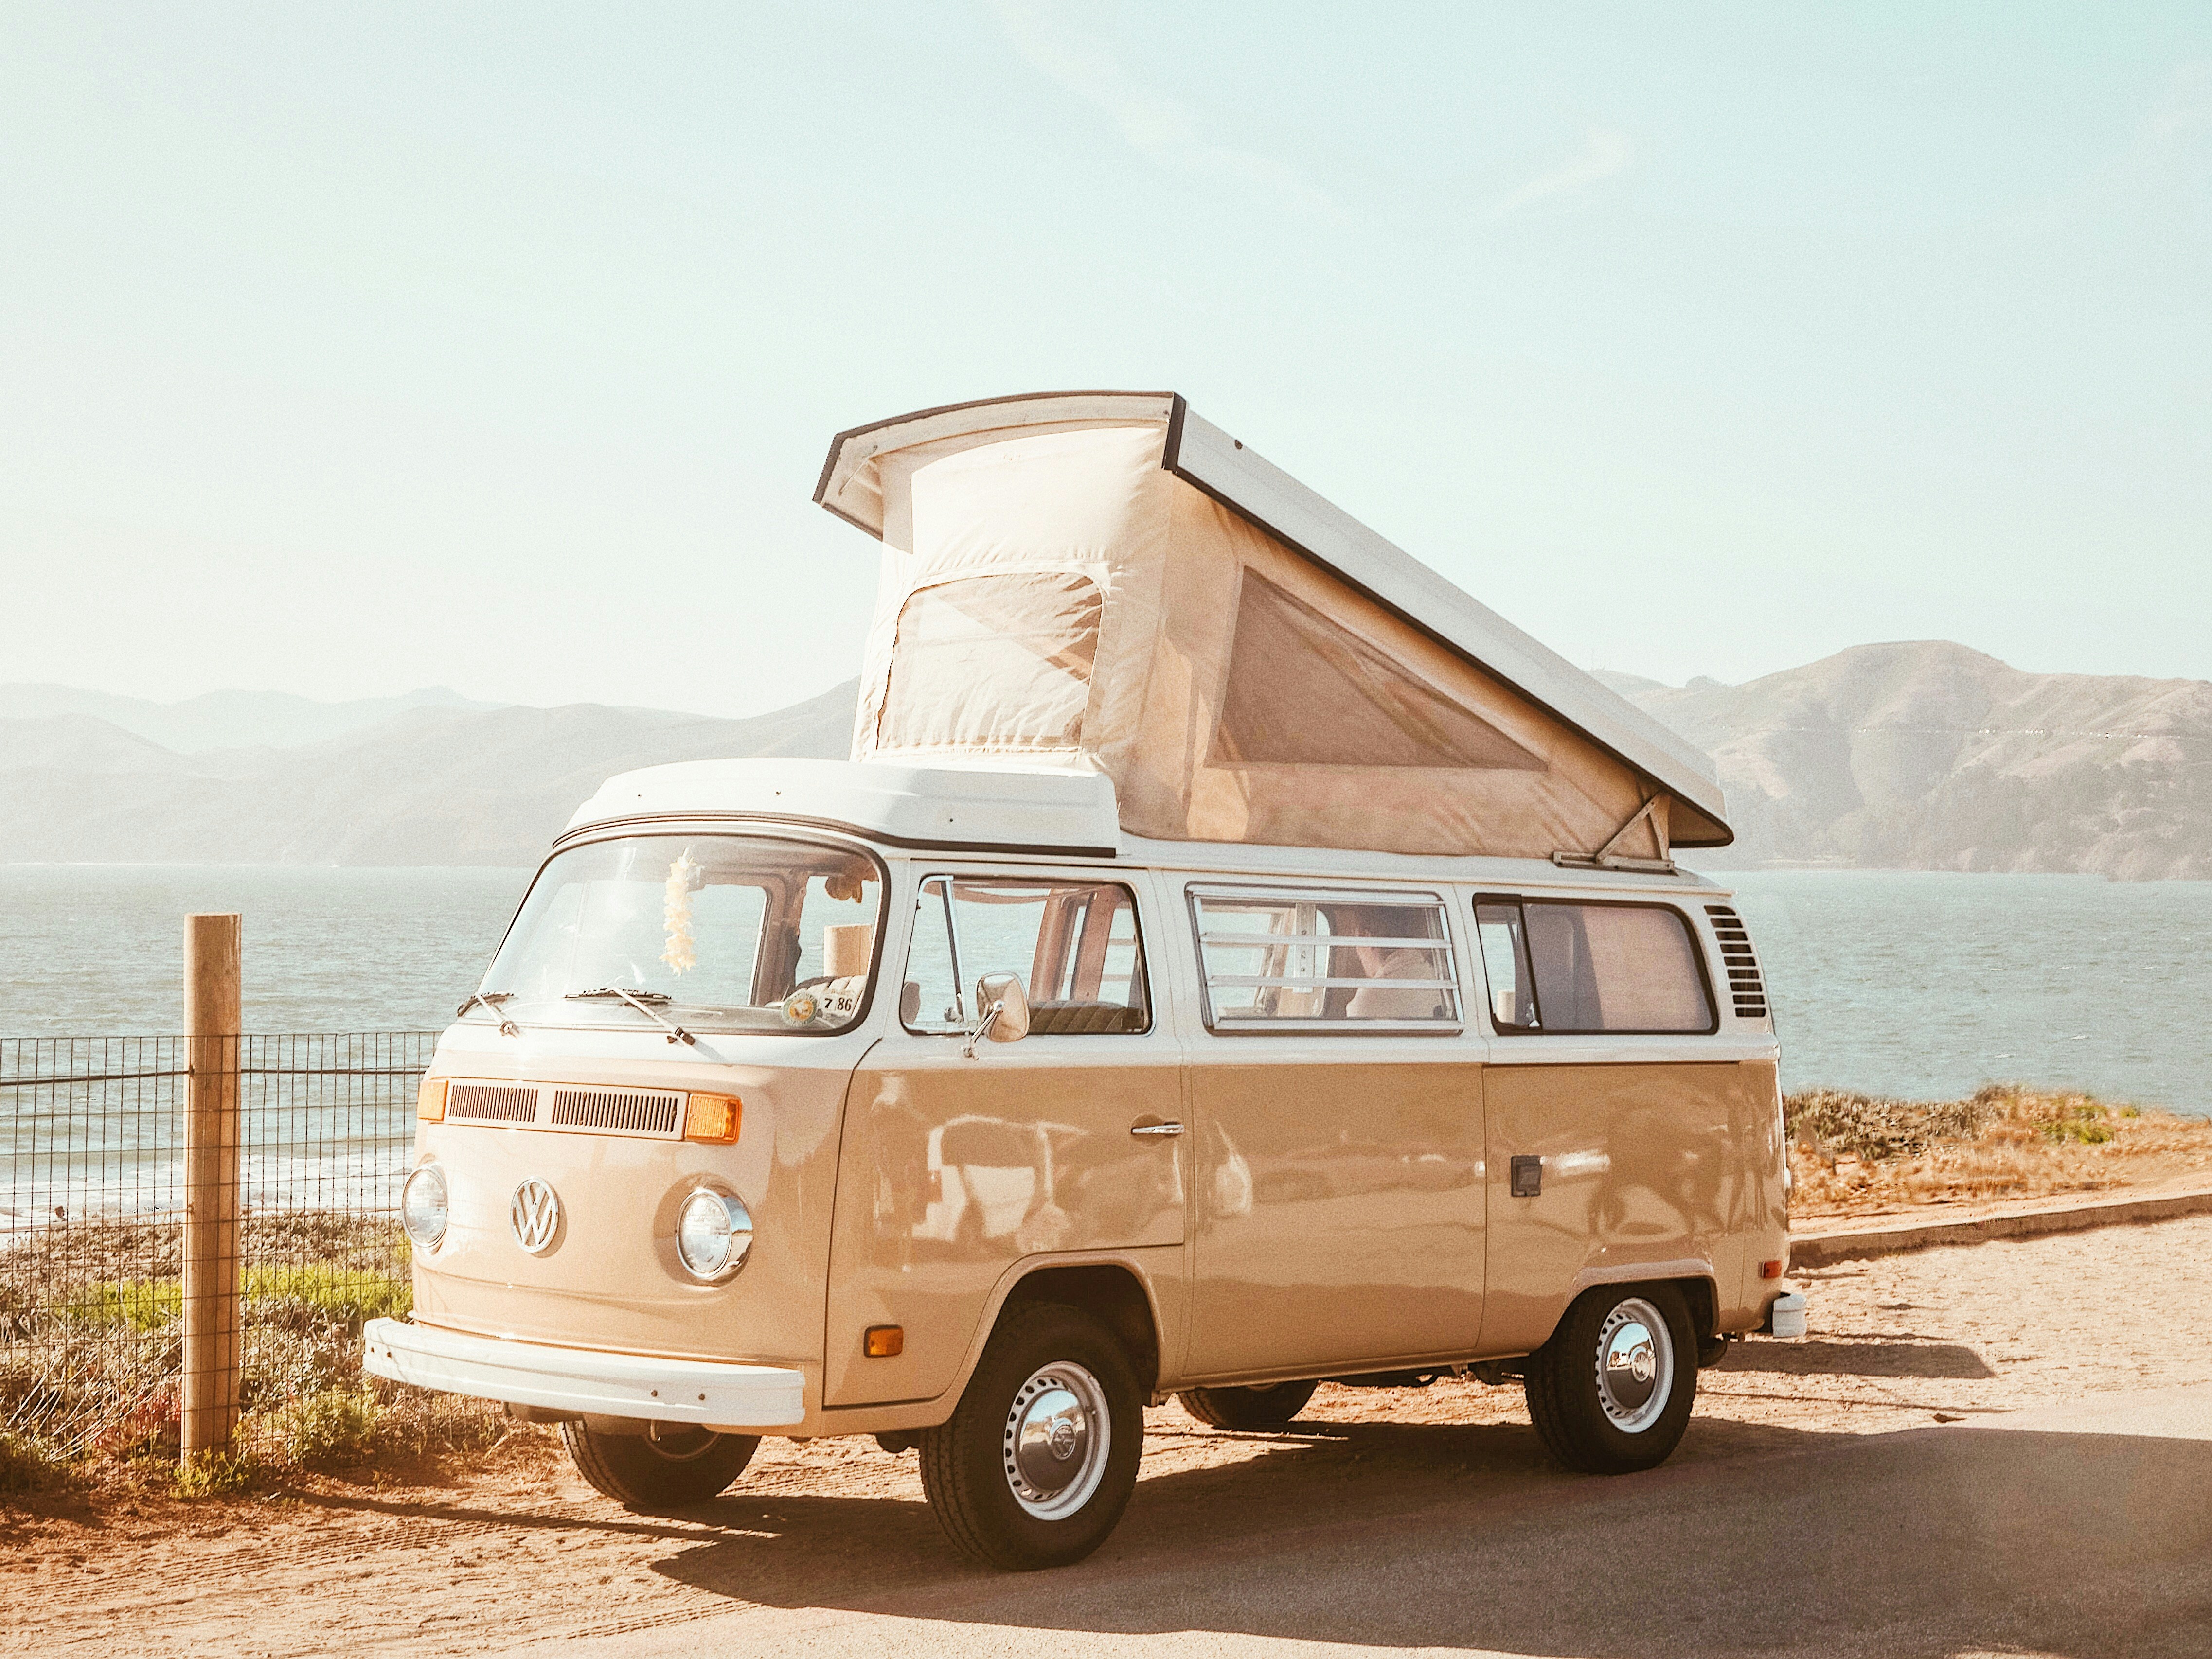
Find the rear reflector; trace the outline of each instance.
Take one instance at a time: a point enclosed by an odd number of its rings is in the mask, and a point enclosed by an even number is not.
[[[417,1111],[418,1122],[442,1123],[446,1113],[448,1083],[447,1079],[424,1079],[418,1087]]]
[[[867,1328],[864,1336],[864,1352],[867,1357],[893,1357],[902,1353],[903,1343],[902,1327],[893,1325]]]
[[[1783,1277],[1786,1268],[1786,1260],[1764,1261],[1760,1265],[1760,1277],[1764,1280],[1775,1280]]]
[[[742,1100],[737,1096],[696,1093],[690,1094],[684,1135],[687,1141],[715,1144],[732,1144],[738,1141],[742,1118]]]

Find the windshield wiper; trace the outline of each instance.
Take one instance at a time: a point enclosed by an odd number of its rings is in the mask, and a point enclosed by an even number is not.
[[[499,1031],[503,1036],[515,1037],[520,1034],[521,1027],[505,1014],[499,1005],[512,998],[514,992],[485,993],[477,992],[464,1001],[455,1011],[455,1019],[461,1018],[473,1007],[480,1004],[491,1013],[498,1021]]]
[[[649,1003],[666,1004],[673,1000],[667,994],[647,990],[635,993],[619,987],[606,986],[568,994],[568,1000],[603,999],[619,999],[643,1014],[668,1032],[668,1042],[696,1044],[696,1038],[681,1026],[664,1018]]]

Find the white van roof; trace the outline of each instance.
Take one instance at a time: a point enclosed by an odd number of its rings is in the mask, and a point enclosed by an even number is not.
[[[1117,858],[1137,865],[1214,870],[1267,879],[1311,881],[1350,877],[1424,881],[1448,879],[1494,882],[1511,890],[1540,885],[1629,891],[1718,892],[1709,879],[1684,869],[1661,879],[1648,872],[1580,869],[1565,874],[1539,861],[1482,857],[1417,857],[1382,852],[1230,844],[1164,842],[1131,836],[1119,826],[1112,781],[1100,773],[1027,768],[960,768],[776,758],[674,763],[618,774],[575,813],[562,839],[595,829],[762,822],[852,832],[887,846],[915,851],[1073,859]]]
[[[1170,392],[1082,391],[1034,394],[957,404],[901,415],[838,433],[815,492],[821,506],[896,548],[911,550],[916,538],[904,457],[953,453],[977,443],[1127,427],[1164,428],[1158,467],[1219,503],[1382,610],[1571,728],[1691,812],[1677,815],[1677,845],[1726,845],[1731,838],[1716,768],[1710,757],[1436,572],[1189,409],[1182,397]]]
[[[1103,774],[1069,771],[921,766],[816,760],[777,758],[675,762],[611,777],[570,820],[569,832],[615,821],[761,819],[849,828],[896,845],[955,850],[1001,850],[1078,857],[1114,857],[1121,842],[1113,784]]]

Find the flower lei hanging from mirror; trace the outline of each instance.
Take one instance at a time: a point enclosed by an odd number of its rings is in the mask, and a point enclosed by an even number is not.
[[[660,960],[674,973],[679,975],[696,966],[696,960],[692,925],[691,894],[702,867],[690,858],[688,848],[671,864],[665,890],[664,905],[665,947]]]

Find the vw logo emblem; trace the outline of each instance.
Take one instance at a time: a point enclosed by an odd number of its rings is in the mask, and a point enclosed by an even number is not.
[[[524,1181],[514,1190],[510,1204],[510,1224],[516,1240],[527,1253],[544,1255],[555,1243],[561,1226],[561,1207],[557,1196],[550,1184],[534,1178]]]

